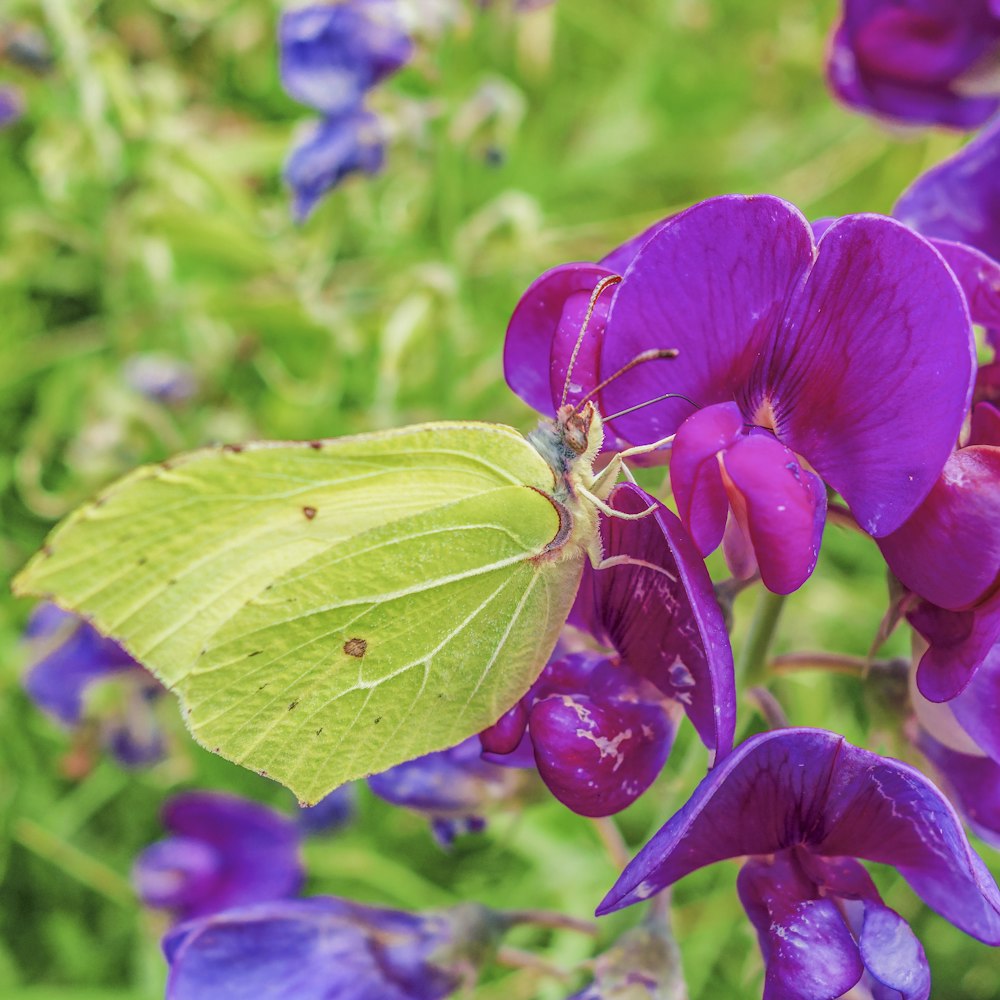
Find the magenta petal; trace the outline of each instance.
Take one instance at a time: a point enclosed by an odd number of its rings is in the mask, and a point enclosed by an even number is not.
[[[579,335],[594,288],[603,278],[612,276],[614,272],[598,265],[586,263],[572,263],[553,268],[537,278],[521,297],[508,325],[504,350],[504,370],[507,383],[524,401],[543,414],[553,415],[560,404],[568,364]],[[600,381],[598,360],[608,311],[616,290],[613,286],[606,290],[599,298],[575,363],[568,401],[575,402]]]
[[[479,734],[482,750],[487,753],[504,755],[515,751],[524,736],[527,725],[527,710],[522,699],[520,700],[491,726]]]
[[[948,701],[958,696],[967,686],[995,643],[1000,639],[1000,593],[984,604],[973,610],[949,611],[925,601],[919,602],[906,616],[909,623],[929,644],[918,665],[916,680],[920,693],[930,701],[937,702]]]
[[[1000,586],[1000,447],[974,446],[958,450],[950,456],[941,475],[924,501],[902,526],[879,540],[879,545],[891,570],[905,586],[930,602],[946,609],[957,610],[979,602]]]
[[[879,216],[848,216],[833,224],[820,242],[817,262],[758,372],[750,410],[772,409],[775,433],[845,498],[862,527],[878,537],[896,529],[926,496],[955,445],[970,401],[975,368],[974,342],[964,297],[953,275],[927,241],[895,221]]]
[[[666,696],[680,701],[705,745],[720,757],[731,749],[735,723],[735,689],[732,653],[725,625],[708,571],[677,517],[633,484],[619,484],[608,499],[611,506],[626,513],[638,513],[655,503],[657,510],[652,516],[633,521],[605,517],[600,520],[605,558],[625,556],[643,563],[595,570],[588,566],[579,591],[586,604],[588,623],[598,637],[606,637],[625,662]]]
[[[539,773],[554,796],[578,814],[595,817],[611,815],[631,804],[655,779],[669,755],[673,734],[669,718],[661,706],[649,703],[617,701],[602,704],[586,696],[557,695],[542,699],[530,710],[529,723]]]
[[[824,811],[823,828],[812,849],[821,855],[851,856],[894,865],[925,903],[968,934],[990,944],[1000,944],[1000,890],[969,844],[956,813],[939,790],[920,772],[906,764],[852,746],[843,741]]]
[[[960,151],[917,178],[899,199],[893,211],[895,216],[925,235],[971,245],[1000,262],[1000,117]]]
[[[703,556],[715,550],[723,538],[730,501],[726,492],[717,455],[738,441],[744,433],[744,419],[736,403],[720,403],[700,410],[686,419],[677,432],[671,451],[670,468],[671,484],[680,517]]]
[[[1000,642],[996,642],[991,648],[979,666],[968,686],[960,695],[950,702],[950,706],[957,720],[976,744],[1000,766]]]
[[[623,274],[638,253],[649,239],[665,224],[675,216],[670,216],[654,223],[610,252],[599,261],[600,266],[614,273]]]
[[[725,453],[723,463],[730,487],[729,496],[738,521],[745,527],[753,547],[764,585],[774,593],[787,594],[799,588],[811,574],[816,564],[826,516],[826,492],[819,478],[802,468],[793,453],[776,439],[764,434],[756,434],[741,440]]]
[[[734,399],[750,373],[754,360],[781,317],[792,288],[800,282],[814,255],[809,224],[794,207],[774,197],[731,195],[703,201],[665,223],[638,251],[619,288],[609,317],[602,358],[602,371],[613,372],[643,351],[654,348],[676,348],[680,356],[666,363],[640,365],[604,390],[602,411],[610,413],[667,392],[684,393],[700,407]],[[691,412],[690,404],[675,398],[614,421],[616,431],[633,442],[650,442],[672,433]]]
[[[976,834],[995,848],[1000,848],[1000,763],[989,757],[961,753],[942,744],[924,730],[920,730],[916,745],[938,769],[967,823]]]
[[[857,946],[835,902],[831,899],[817,898],[815,887],[803,877],[786,851],[769,860],[759,859],[748,861],[739,872],[738,887],[740,899],[756,927],[766,966],[763,1000],[832,1000],[844,994],[860,980],[864,970]]]

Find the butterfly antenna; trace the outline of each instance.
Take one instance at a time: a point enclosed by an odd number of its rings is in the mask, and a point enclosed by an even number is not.
[[[565,405],[569,392],[573,370],[591,318],[597,302],[601,294],[608,288],[618,283],[623,279],[618,275],[610,275],[600,280],[595,287],[592,293],[582,325],[568,364],[560,406]]]
[[[680,352],[676,349],[651,349],[638,354],[620,369],[610,376],[603,380],[578,401],[574,408],[575,413],[586,401],[594,396],[610,383],[640,364],[650,361],[676,358]],[[658,401],[650,399],[649,403]],[[649,405],[644,403],[639,406]]]
[[[606,421],[610,421],[645,407],[668,399],[675,398],[683,399],[696,409],[699,409],[698,404],[685,395],[679,393],[669,392],[657,397],[642,402],[603,418]]]

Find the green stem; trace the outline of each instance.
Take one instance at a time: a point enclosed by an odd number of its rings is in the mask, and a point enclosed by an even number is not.
[[[786,596],[775,594],[765,589],[761,592],[749,633],[737,664],[736,673],[739,682],[744,685],[758,684],[764,679],[770,646],[776,633],[778,621]]]

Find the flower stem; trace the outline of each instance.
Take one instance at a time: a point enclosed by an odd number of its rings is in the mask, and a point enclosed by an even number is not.
[[[553,964],[540,956],[528,951],[510,946],[504,945],[497,950],[495,958],[497,964],[512,968],[533,970],[561,980],[567,980],[572,978],[572,973]]]
[[[595,922],[578,918],[552,911],[527,909],[525,910],[515,910],[501,911],[511,925],[516,924],[528,923],[549,928],[571,930],[596,937],[598,930]]]
[[[775,656],[770,662],[770,669],[777,673],[786,673],[814,669],[863,677],[869,668],[869,661],[864,657],[808,651]]]
[[[611,816],[592,818],[591,822],[613,866],[618,870],[623,870],[630,860],[630,852],[620,830]]]
[[[785,599],[785,595],[775,594],[765,589],[760,594],[754,617],[737,665],[736,676],[744,684],[756,684],[763,680],[768,660],[768,651],[776,633],[778,621]]]

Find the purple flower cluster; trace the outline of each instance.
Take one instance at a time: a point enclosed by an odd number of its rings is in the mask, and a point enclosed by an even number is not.
[[[347,0],[343,3],[309,6],[283,14],[279,29],[282,83],[289,95],[320,112],[323,117],[293,150],[285,166],[285,177],[294,194],[294,214],[299,221],[306,219],[320,198],[352,172],[376,173],[384,159],[383,138],[376,118],[362,106],[369,90],[410,60],[414,46],[402,25],[399,0]]]
[[[720,545],[735,579],[758,579],[779,595],[799,588],[814,570],[831,491],[845,500],[858,527],[875,539],[899,585],[896,617],[905,615],[925,645],[915,677],[916,738],[975,829],[998,840],[1000,754],[993,731],[1000,704],[1000,417],[990,364],[978,367],[972,323],[983,326],[994,346],[1000,325],[1000,265],[990,255],[1000,222],[991,212],[997,158],[988,132],[962,155],[921,180],[901,200],[896,219],[864,214],[810,225],[793,207],[772,197],[716,197],[653,226],[599,262],[556,266],[522,296],[509,326],[504,365],[510,386],[541,412],[555,412],[566,384],[571,403],[596,395],[607,425],[606,448],[669,441],[670,481],[679,516],[670,547],[688,555],[669,564],[650,547],[657,515],[637,522],[602,518],[607,569],[587,570],[595,600],[585,581],[573,620],[617,654],[617,663],[685,707],[717,759],[691,800],[641,852],[609,894],[599,913],[645,899],[697,868],[728,857],[749,856],[739,880],[739,894],[758,934],[767,969],[765,997],[834,998],[861,982],[876,996],[927,998],[931,981],[922,949],[901,917],[886,906],[858,858],[893,864],[930,906],[975,938],[1000,945],[1000,895],[943,794],[910,766],[851,746],[834,733],[792,728],[754,737],[730,752],[728,741],[706,739],[708,712],[663,686],[665,659],[657,659],[656,644],[676,641],[678,598],[703,611],[709,604],[691,589],[702,559]],[[556,795],[581,812],[582,790],[607,803],[649,783],[666,754],[640,768],[624,756],[610,775],[601,756],[577,753],[572,742],[592,739],[579,708],[595,716],[587,684],[600,673],[592,654],[575,654],[550,665],[530,695],[494,729],[526,724],[539,768]],[[728,686],[697,678],[689,694],[711,694],[716,719],[733,720]],[[651,603],[640,581],[657,564],[672,582],[666,608]],[[560,743],[535,716],[547,702],[564,724]],[[621,510],[636,513],[652,501],[633,486],[621,486],[635,501]],[[631,712],[651,703],[641,686],[632,682]],[[963,215],[948,212],[948,193],[971,208]],[[546,740],[559,772],[545,776]],[[575,767],[570,795],[558,779]],[[616,719],[606,736],[626,728]]]

